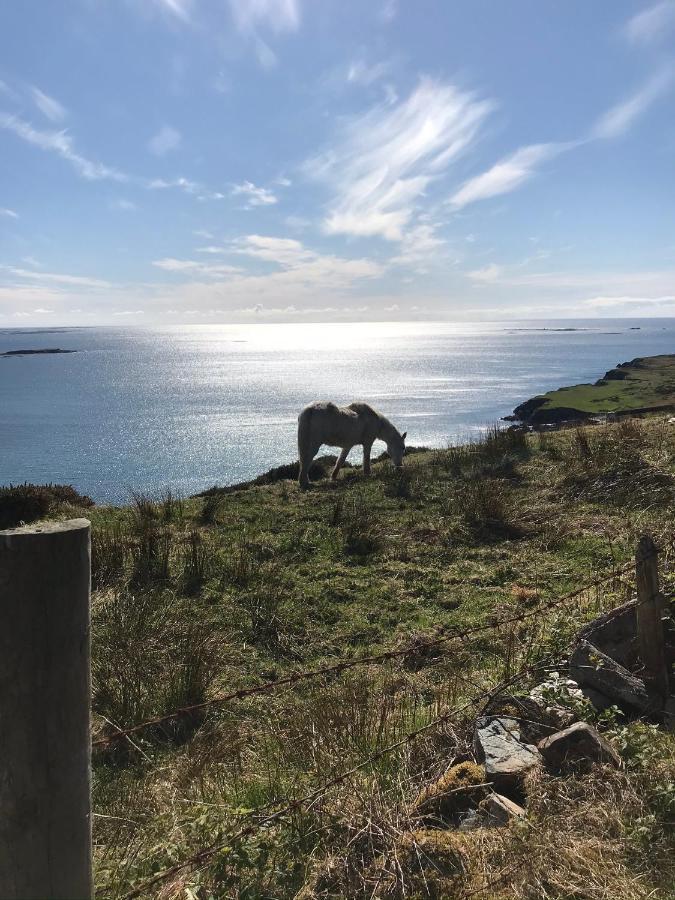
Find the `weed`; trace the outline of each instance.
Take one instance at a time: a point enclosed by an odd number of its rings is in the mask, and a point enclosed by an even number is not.
[[[210,557],[208,548],[205,544],[199,531],[194,529],[190,534],[186,542],[181,549],[180,554],[181,571],[180,582],[182,590],[186,595],[195,595],[200,591],[205,582],[209,569],[209,563]]]

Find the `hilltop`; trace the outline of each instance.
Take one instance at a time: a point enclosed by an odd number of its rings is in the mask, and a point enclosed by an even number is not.
[[[270,684],[270,690],[199,710],[94,749],[94,795],[97,892],[115,898],[203,849],[218,846],[200,865],[186,867],[140,896],[168,898],[373,897],[593,898],[668,898],[675,883],[672,790],[675,738],[651,724],[583,709],[623,759],[621,770],[604,765],[562,776],[538,773],[528,785],[527,818],[502,828],[462,832],[430,829],[414,804],[451,765],[472,759],[473,697],[529,665],[538,680],[565,658],[571,640],[585,621],[625,601],[629,583],[618,576],[561,606],[554,601],[631,561],[639,535],[650,530],[663,549],[663,587],[669,597],[675,588],[672,503],[675,496],[675,431],[664,417],[534,435],[493,429],[469,445],[413,454],[400,473],[381,460],[368,480],[351,468],[335,484],[322,477],[304,494],[280,472],[269,481],[182,500],[168,492],[158,501],[136,494],[126,508],[94,507],[83,511],[93,521],[93,711],[97,743],[124,727],[252,685]],[[392,649],[406,654],[283,686],[292,673],[344,663]],[[345,780],[259,829],[264,815],[308,794],[372,757]],[[79,499],[53,489],[52,515],[74,516]],[[496,620],[515,623],[477,631],[459,641],[427,646],[457,629],[478,629]],[[525,681],[510,688],[516,694],[532,687]],[[426,728],[414,742],[405,736]]]
[[[515,408],[513,418],[531,425],[546,424],[569,420],[583,420],[599,414],[610,414],[641,413],[675,409],[675,355],[662,355],[651,357],[637,358],[629,362],[625,362],[610,370],[594,384],[582,384],[558,389],[532,398]]]

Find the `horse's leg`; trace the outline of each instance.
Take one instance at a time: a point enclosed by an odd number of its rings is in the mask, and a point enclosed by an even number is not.
[[[371,464],[370,455],[372,446],[372,442],[364,442],[363,447],[363,473],[367,476],[371,474]]]
[[[344,464],[351,449],[351,447],[344,447],[341,451],[334,468],[331,474],[331,480],[335,481],[341,468]]]
[[[308,447],[303,447],[300,453],[299,466],[299,484],[302,490],[310,488],[309,473],[312,462],[321,445],[319,444],[312,444]]]

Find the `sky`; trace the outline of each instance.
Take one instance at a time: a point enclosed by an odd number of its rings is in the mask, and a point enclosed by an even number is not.
[[[0,4],[0,327],[301,321],[472,320],[675,315],[675,0],[564,0],[48,0]]]

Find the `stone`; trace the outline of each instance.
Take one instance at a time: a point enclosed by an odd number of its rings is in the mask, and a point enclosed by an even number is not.
[[[482,824],[488,827],[497,827],[507,825],[514,819],[520,819],[525,817],[526,813],[525,809],[507,797],[497,793],[492,793],[480,804],[479,811],[479,818]]]
[[[523,778],[526,772],[541,763],[541,757],[536,746],[526,743],[521,738],[521,727],[518,719],[504,716],[484,716],[477,719],[474,738],[474,748],[477,758],[484,763],[487,780],[493,783],[495,787],[506,792],[522,789]]]
[[[671,733],[675,733],[675,695],[671,695],[666,701],[663,714],[663,724],[666,731]]]
[[[619,768],[621,764],[621,760],[618,754],[611,746],[592,726],[584,722],[578,722],[573,725],[541,741],[538,746],[540,752],[548,766],[554,771],[559,772],[563,771],[571,765],[587,762],[595,762],[610,763]]]
[[[629,669],[635,665],[638,651],[637,640],[637,624],[636,601],[631,601],[598,617],[586,625],[579,633],[578,640],[588,642],[624,667]]]
[[[610,657],[586,640],[581,640],[570,658],[569,667],[570,673],[582,688],[591,688],[598,691],[607,698],[621,707],[641,713],[655,712],[662,704],[657,696],[649,692],[644,682]]]
[[[574,714],[565,709],[548,705],[546,700],[532,692],[529,696],[502,694],[492,699],[485,710],[484,715],[516,718],[520,724],[520,737],[523,742],[535,744],[542,738],[572,723],[575,719]]]

